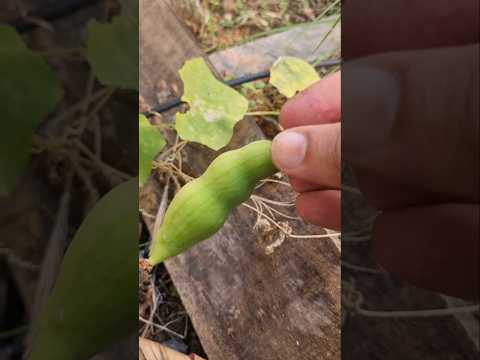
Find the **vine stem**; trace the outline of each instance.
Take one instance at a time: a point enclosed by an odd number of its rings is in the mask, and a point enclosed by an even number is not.
[[[261,212],[261,209],[264,208],[269,212],[273,219],[275,215],[276,214],[283,217],[288,219],[297,221],[300,218],[296,217],[295,217],[285,214],[278,210],[274,208],[268,204],[269,200],[265,198],[254,195],[252,195],[251,198],[252,202],[255,204],[257,209]],[[279,203],[275,202],[273,202],[277,204]]]
[[[20,258],[14,254],[12,250],[8,248],[6,248],[0,247],[0,256],[5,256],[8,262],[14,265],[27,270],[29,271],[36,272],[39,270],[40,266]]]
[[[341,265],[348,269],[362,272],[372,274],[385,274],[385,272],[374,268],[366,267],[359,265],[355,264],[342,260],[341,263]]]
[[[328,37],[332,32],[333,30],[341,20],[341,15],[338,15],[334,23],[327,33],[326,33],[317,46],[314,51],[317,51]],[[314,68],[322,62],[322,59],[318,58],[313,64]]]
[[[436,317],[447,316],[459,314],[471,313],[475,312],[480,311],[480,305],[470,305],[468,306],[458,307],[438,309],[419,310],[403,311],[377,311],[369,310],[358,307],[356,308],[356,312],[361,315],[366,317],[389,318],[415,318]]]
[[[82,153],[94,164],[98,166],[101,170],[110,172],[112,174],[116,175],[119,179],[124,180],[129,180],[132,176],[117,169],[107,164],[102,161],[93,153],[84,144],[77,140],[76,139],[73,143],[80,151]]]
[[[337,0],[332,3],[326,8],[324,10],[320,15],[318,15],[316,19],[317,21],[324,17],[328,12],[329,11],[335,7],[336,5],[340,3],[340,0]]]
[[[74,116],[77,112],[82,110],[82,109],[106,95],[109,91],[109,88],[102,88],[96,92],[91,95],[88,99],[83,99],[79,102],[73,105],[68,108],[63,112],[54,117],[52,121],[53,124],[58,124]]]
[[[363,303],[363,294],[359,291],[355,289],[353,278],[351,282],[342,281],[342,292],[347,291],[347,293],[342,295],[342,304],[354,314],[356,314],[367,317],[378,318],[424,318],[448,316],[471,313],[480,311],[480,304],[469,305],[465,306],[434,309],[410,310],[396,310],[392,311],[378,310],[371,310],[360,307]]]
[[[291,207],[295,206],[295,202],[294,201],[290,202],[285,202],[277,201],[266,198],[262,196],[257,195],[253,195],[251,196],[252,200],[254,200],[261,201],[272,205],[276,205],[282,207]]]
[[[269,221],[283,233],[287,236],[292,238],[303,239],[313,239],[313,238],[317,239],[322,238],[330,238],[333,236],[338,236],[341,234],[339,233],[333,233],[317,235],[313,234],[314,235],[300,235],[292,234],[286,231],[276,221],[256,208],[252,206],[242,202],[242,206],[244,206],[255,212],[260,216],[263,217]]]
[[[172,330],[165,326],[155,323],[143,318],[144,317],[139,316],[139,320],[145,324],[159,329],[172,335],[180,338],[182,339],[186,338],[183,335],[176,332]]]

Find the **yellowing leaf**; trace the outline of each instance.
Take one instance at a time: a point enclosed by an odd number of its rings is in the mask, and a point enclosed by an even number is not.
[[[7,195],[13,191],[29,160],[31,152],[31,141],[33,132],[47,114],[51,112],[63,95],[63,91],[60,80],[49,67],[44,59],[30,50],[12,26],[0,25],[0,108],[2,112],[2,129],[0,133],[0,196]]]
[[[162,135],[156,127],[150,124],[149,120],[144,115],[140,114],[139,117],[139,185],[142,186],[145,182],[150,174],[152,167],[152,163],[156,155],[162,150],[166,143],[166,142]]]
[[[123,88],[138,90],[138,56],[139,42],[138,38],[139,30],[138,0],[121,0],[122,8],[121,14],[113,19],[112,23],[108,24],[103,24],[93,21],[89,24],[88,33],[87,55],[88,59],[98,78],[104,85],[115,86]]]
[[[289,98],[294,97],[296,93],[304,90],[319,80],[320,78],[314,67],[307,62],[301,59],[293,57],[281,57],[272,65],[270,76],[270,83],[278,89],[280,93]]]
[[[243,118],[248,109],[248,100],[233,89],[216,79],[202,58],[196,58],[186,62],[179,72],[184,84],[184,93],[182,100],[190,104],[190,110],[186,113],[177,113],[176,118],[176,131],[182,139],[201,143],[215,150],[222,148],[229,142],[233,134],[233,129],[236,123]]]

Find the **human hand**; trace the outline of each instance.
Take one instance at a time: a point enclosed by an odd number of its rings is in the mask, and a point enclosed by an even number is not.
[[[296,202],[297,211],[301,217],[312,223],[331,229],[339,230],[341,225],[340,202],[340,148],[341,142],[340,127],[341,105],[340,98],[341,94],[340,73],[338,72],[323,79],[287,102],[282,108],[280,116],[280,123],[287,130],[275,137],[272,147],[272,154],[274,162],[279,169],[287,175],[294,190],[299,193]]]
[[[376,221],[372,237],[372,252],[377,261],[387,270],[405,280],[422,287],[466,298],[479,298],[479,192],[478,183],[479,83],[478,64],[479,58],[478,35],[478,2],[463,1],[446,7],[437,6],[435,13],[423,2],[408,3],[408,16],[402,12],[402,3],[392,1],[392,6],[401,6],[388,14],[371,14],[372,20],[361,11],[345,10],[345,14],[362,14],[362,19],[344,19],[344,59],[350,60],[343,65],[343,77],[345,86],[342,90],[343,113],[342,117],[343,159],[353,168],[361,189],[371,204],[382,212]],[[274,142],[273,160],[292,180],[292,185],[300,194],[297,203],[298,212],[309,221],[325,226],[335,217],[340,225],[340,196],[338,190],[340,179],[340,148],[331,144],[340,140],[340,104],[336,108],[329,99],[339,92],[339,74],[336,83],[326,78],[287,103],[279,120],[288,130],[307,134],[309,140],[305,162],[309,167],[290,168],[280,159],[291,151],[291,159],[295,159],[294,151],[280,141],[289,139],[282,133]],[[429,31],[419,32],[417,28],[399,20],[413,16],[423,17],[420,23],[427,23]],[[332,185],[337,186],[335,206],[325,200],[332,190]],[[345,3],[352,7],[366,5],[359,1]],[[449,19],[459,26],[443,26]]]
[[[342,156],[353,169],[360,188],[370,203],[381,211],[374,225],[371,244],[373,257],[389,272],[418,286],[465,298],[478,298],[479,280],[479,250],[478,223],[479,219],[478,152],[479,115],[478,110],[478,51],[478,44],[451,48],[443,48],[391,53],[372,56],[344,65],[344,75],[349,77],[351,86],[344,89],[342,100],[344,104],[342,124],[343,145]]]
[[[343,138],[342,157],[353,169],[361,190],[371,204],[382,212],[374,224],[371,244],[373,257],[389,272],[418,286],[465,298],[479,298],[479,190],[478,177],[479,89],[478,2],[466,1],[437,4],[434,9],[426,2],[416,0],[408,3],[388,0],[391,12],[379,14],[376,6],[369,5],[370,13],[359,11],[366,4],[359,1],[347,2],[345,13],[351,17],[344,19],[344,57],[348,60],[343,67],[345,85],[342,95],[343,107],[342,132]],[[355,18],[355,14],[362,14],[362,19]]]

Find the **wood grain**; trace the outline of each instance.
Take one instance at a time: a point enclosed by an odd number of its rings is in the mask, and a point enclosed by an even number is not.
[[[266,254],[265,247],[273,240],[253,230],[256,217],[250,210],[242,207],[236,209],[222,230],[210,239],[196,246],[182,255],[170,260],[166,264],[210,360],[245,360],[338,359],[340,355],[340,287],[339,252],[331,240],[288,240],[271,255]],[[140,94],[149,107],[157,104],[162,83],[173,84],[182,91],[177,72],[187,58],[203,55],[182,24],[170,9],[166,1],[152,0],[140,0]],[[192,146],[187,151],[188,155],[189,173],[199,175],[216,154],[200,146]],[[237,126],[235,138],[228,147],[236,147],[262,136],[254,122],[246,120]],[[284,199],[293,195],[281,187],[269,185],[263,190]],[[144,194],[140,199],[141,207],[154,214],[157,204]],[[293,231],[309,234],[319,232],[319,228],[312,228],[298,222]],[[150,183],[144,191],[162,193]],[[152,222],[145,218],[150,226]]]
[[[297,26],[287,31],[256,40],[255,41],[216,52],[209,56],[210,61],[214,64],[216,69],[224,76],[237,77],[244,75],[246,72],[253,73],[269,69],[278,58],[282,56],[292,56],[304,59],[312,63],[320,57],[327,55],[331,55],[336,58],[340,58],[340,23],[336,26],[322,44],[319,48],[318,44],[329,30],[336,16],[333,16],[318,24],[306,26]]]

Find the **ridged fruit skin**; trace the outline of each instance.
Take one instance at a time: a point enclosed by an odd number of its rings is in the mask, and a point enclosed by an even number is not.
[[[34,332],[32,350],[28,356],[28,360],[87,360],[113,343],[136,331],[138,324],[138,179],[135,178],[117,187],[102,198],[89,214],[76,234],[64,257],[54,289],[45,306],[34,325]]]
[[[239,149],[226,152],[217,157],[200,177],[185,185],[176,195],[168,208],[161,226],[154,239],[149,260],[151,264],[155,265],[170,257],[177,255],[195,244],[210,237],[220,229],[233,209],[249,198],[258,181],[272,175],[278,171],[273,164],[271,154],[271,142],[267,140],[259,140],[251,143]]]

